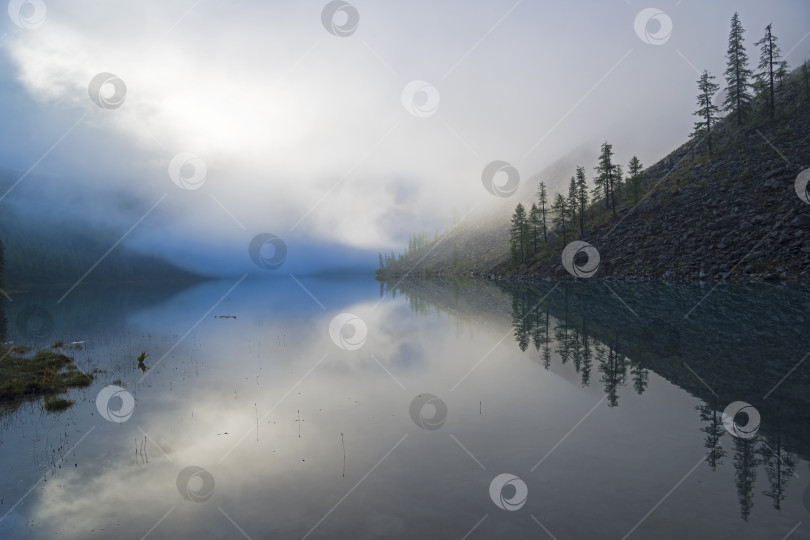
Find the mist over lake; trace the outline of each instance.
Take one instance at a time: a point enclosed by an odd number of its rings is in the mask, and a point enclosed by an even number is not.
[[[800,2],[666,2],[651,8],[628,3],[444,2],[373,3],[359,0],[120,2],[10,0],[0,28],[0,538],[22,538],[552,538],[810,538],[810,343],[806,333],[810,308],[810,6]]]

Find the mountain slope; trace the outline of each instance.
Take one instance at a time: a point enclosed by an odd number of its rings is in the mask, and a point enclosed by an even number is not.
[[[602,259],[596,277],[622,279],[810,279],[810,207],[797,196],[794,185],[797,175],[810,165],[810,101],[796,72],[786,82],[778,102],[778,115],[774,121],[762,117],[739,128],[732,120],[723,120],[714,128],[713,155],[709,157],[703,140],[691,139],[642,173],[643,196],[637,205],[627,198],[617,204],[617,217],[596,202],[586,210],[586,229],[581,239],[596,247]],[[571,278],[560,262],[564,246],[579,237],[578,231],[567,231],[565,244],[559,233],[552,230],[548,242],[523,264],[509,260],[509,222],[508,217],[492,228],[474,224],[455,237],[450,235],[377,273],[383,278],[393,275],[472,274],[498,277]],[[562,173],[566,179],[575,171],[572,164]]]
[[[0,241],[5,245],[5,287],[14,290],[26,285],[64,283],[74,283],[92,268],[83,282],[105,282],[203,279],[198,275],[178,267],[159,257],[134,251],[122,243],[105,255],[121,238],[125,231],[111,228],[104,229],[74,218],[62,218],[54,214],[42,215],[41,210],[25,210],[31,201],[27,199],[12,204],[7,200],[0,202]],[[4,193],[16,180],[19,174],[0,169],[0,194]],[[40,206],[48,203],[35,201]]]
[[[627,204],[619,208],[617,217],[585,231],[583,239],[599,249],[601,263],[597,276],[617,278],[760,279],[807,279],[810,268],[810,206],[799,198],[795,189],[796,176],[810,165],[810,102],[795,95],[782,99],[783,114],[776,119],[738,128],[731,123],[722,126],[713,157],[709,157],[701,141],[691,140],[645,171],[645,179],[649,188],[648,195],[636,206]],[[526,269],[528,273],[545,277],[568,277],[559,256],[540,261]]]

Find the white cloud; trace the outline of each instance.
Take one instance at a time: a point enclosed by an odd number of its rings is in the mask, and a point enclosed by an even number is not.
[[[581,7],[522,5],[496,25],[513,3],[451,3],[417,2],[406,6],[357,2],[361,24],[354,36],[339,39],[323,30],[320,19],[321,2],[267,4],[256,2],[185,3],[181,6],[155,2],[99,4],[90,0],[49,7],[48,18],[39,29],[15,33],[7,47],[20,81],[30,94],[50,107],[86,109],[88,154],[99,177],[124,177],[123,188],[151,200],[174,188],[165,176],[168,163],[177,152],[192,152],[207,162],[210,174],[203,189],[217,194],[240,221],[288,232],[306,213],[296,232],[351,245],[378,248],[400,239],[402,227],[378,228],[392,215],[401,215],[413,230],[431,226],[478,203],[497,204],[482,188],[479,175],[486,164],[498,158],[515,164],[525,179],[584,141],[610,139],[620,154],[636,152],[621,143],[634,143],[646,164],[683,140],[691,126],[693,72],[674,51],[680,46],[696,64],[720,65],[723,52],[689,50],[690,41],[710,24],[720,37],[727,32],[727,14],[720,7],[709,17],[696,17],[687,7],[669,9],[674,23],[673,37],[662,47],[648,47],[633,33],[634,8],[592,5],[584,18]],[[99,110],[88,98],[87,81],[100,71],[116,73],[129,88],[124,105],[117,110]],[[401,106],[400,91],[417,78],[434,84],[441,98],[437,113],[427,118],[414,118]],[[212,205],[183,200],[174,226],[196,234],[230,234],[212,216]],[[104,154],[105,139],[122,141],[123,152]],[[594,90],[594,85],[630,48],[634,51]],[[790,48],[792,36],[783,36],[783,48]],[[544,135],[549,134],[532,153],[526,153]],[[409,184],[404,204],[402,182]]]

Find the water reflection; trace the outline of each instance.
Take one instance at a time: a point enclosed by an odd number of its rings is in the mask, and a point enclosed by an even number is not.
[[[88,345],[76,354],[79,366],[103,369],[91,388],[70,392],[77,405],[62,414],[45,414],[33,403],[0,421],[0,537],[86,537],[90,535],[160,538],[213,537],[344,538],[437,538],[538,537],[547,529],[557,537],[740,537],[784,536],[808,515],[801,502],[807,461],[806,372],[802,366],[764,397],[800,358],[803,292],[717,290],[681,324],[701,290],[569,284],[522,286],[478,282],[410,281],[391,287],[369,279],[337,282],[283,279],[237,283],[235,279],[156,293],[134,289],[123,297],[88,289],[58,304],[50,291],[36,291],[9,310],[33,304],[49,308],[55,324],[47,341],[83,339]],[[734,400],[751,402],[762,413],[762,426],[753,438],[734,438],[724,426],[722,411]],[[105,420],[97,409],[96,396],[111,383],[123,387],[135,397],[135,411],[124,423]],[[505,482],[497,498],[490,493],[497,478]],[[138,368],[137,357],[148,353],[146,373]],[[21,339],[20,329],[11,324],[12,339]],[[802,525],[791,538],[808,537]],[[509,502],[518,492],[527,498]]]
[[[503,291],[510,302],[513,336],[520,350],[526,352],[533,345],[537,361],[547,370],[552,369],[552,352],[556,354],[560,367],[570,365],[584,388],[592,384],[592,369],[595,364],[608,407],[619,406],[622,387],[629,386],[640,396],[647,390],[651,371],[703,401],[697,406],[707,463],[715,472],[730,451],[741,518],[747,521],[753,510],[758,473],[764,471],[768,484],[761,493],[771,499],[774,510],[781,510],[791,481],[799,478],[795,471],[798,455],[806,462],[810,453],[810,370],[801,362],[803,354],[810,349],[806,328],[810,292],[807,288],[760,285],[722,287],[716,291],[696,285],[675,288],[661,285],[578,283],[539,283],[532,284],[428,281],[406,280],[395,288],[405,294],[414,312],[425,316],[432,308],[456,317],[468,305],[458,299],[458,290],[486,289],[490,298],[496,289]],[[764,418],[757,433],[749,438],[731,436],[723,425],[722,411],[731,401],[742,400],[754,405]],[[485,308],[497,313],[498,307],[491,303]]]

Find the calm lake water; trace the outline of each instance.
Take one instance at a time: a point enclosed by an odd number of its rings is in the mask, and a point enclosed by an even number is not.
[[[46,347],[58,340],[85,342],[73,355],[82,371],[100,370],[91,387],[69,392],[76,405],[61,413],[45,413],[39,400],[0,415],[0,538],[477,538],[810,538],[810,360],[804,361],[809,350],[810,290],[806,287],[573,283],[520,285],[473,281],[407,281],[382,285],[369,278],[334,280],[289,278],[216,281],[185,287],[175,285],[77,288],[60,303],[64,288],[44,288],[17,294],[5,305],[9,340]],[[135,360],[143,352],[148,354],[143,372]]]

